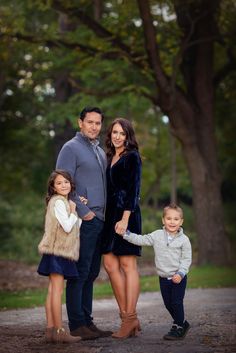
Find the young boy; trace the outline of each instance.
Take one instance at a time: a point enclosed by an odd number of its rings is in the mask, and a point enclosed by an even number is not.
[[[187,276],[191,262],[192,257],[191,246],[189,239],[183,232],[182,226],[183,220],[183,212],[181,208],[174,204],[171,204],[164,208],[162,221],[163,223],[163,230],[158,230],[146,235],[139,235],[132,233],[127,230],[123,236],[125,240],[137,245],[146,245],[154,247],[155,257],[155,263],[159,277],[160,287],[164,303],[166,307],[173,319],[173,324],[170,330],[163,338],[167,340],[179,340],[184,338],[190,327],[189,323],[184,318],[184,309],[183,302],[187,280]]]

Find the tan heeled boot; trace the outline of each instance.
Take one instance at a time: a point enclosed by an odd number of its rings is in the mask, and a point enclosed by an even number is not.
[[[136,312],[132,313],[122,313],[122,321],[120,329],[116,332],[112,334],[113,339],[114,338],[123,339],[133,336],[137,336],[139,328],[139,321],[138,321]]]
[[[127,314],[126,312],[120,312],[119,315],[120,316],[122,323]],[[138,331],[141,331],[141,327],[139,319],[137,318],[138,322]],[[136,311],[135,310],[134,314],[136,314],[136,317],[137,315]]]

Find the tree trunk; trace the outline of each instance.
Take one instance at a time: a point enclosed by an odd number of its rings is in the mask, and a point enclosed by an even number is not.
[[[218,173],[204,163],[200,152],[195,145],[191,146],[183,145],[183,151],[191,178],[193,193],[193,205],[196,231],[198,235],[198,264],[211,264],[220,265],[227,264],[229,257],[229,245],[228,240],[225,234],[222,205],[220,191],[221,186]],[[214,157],[212,154],[209,158],[216,159],[216,153]]]
[[[223,213],[220,191],[221,187],[221,181],[217,163],[217,156],[214,129],[214,95],[213,78],[214,56],[214,41],[217,36],[216,14],[219,8],[220,0],[174,1],[178,24],[182,34],[182,41],[173,72],[172,78],[168,77],[163,69],[160,53],[160,49],[157,42],[149,5],[141,0],[137,0],[143,25],[146,49],[150,66],[157,86],[157,97],[159,106],[165,115],[169,117],[171,126],[176,136],[181,142],[192,184],[195,221],[199,245],[198,260],[200,264],[208,263],[218,265],[227,264],[228,258],[229,241],[224,230]],[[184,86],[178,85],[176,81],[176,73],[179,69],[178,62],[180,65]]]
[[[170,150],[171,158],[171,203],[176,203],[177,201],[177,177],[176,152],[176,147],[175,138],[172,133],[171,129],[169,127]]]
[[[193,195],[193,207],[196,231],[198,238],[198,264],[208,264],[221,265],[229,263],[229,241],[224,229],[223,212],[221,196],[221,178],[217,163],[217,155],[214,134],[213,124],[208,122],[213,120],[213,116],[209,112],[209,108],[206,116],[198,112],[187,102],[185,98],[177,93],[178,106],[169,112],[170,122],[177,138],[180,140],[187,167],[189,172],[192,185]],[[201,121],[201,128],[197,127],[196,121]],[[211,104],[208,100],[208,106]]]

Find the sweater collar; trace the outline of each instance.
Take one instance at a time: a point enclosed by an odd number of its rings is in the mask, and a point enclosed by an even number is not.
[[[99,139],[91,140],[86,136],[82,133],[81,132],[77,132],[75,137],[81,141],[87,143],[85,144],[94,145],[96,148],[99,144]]]
[[[183,234],[183,229],[181,226],[179,229],[177,233],[175,233],[177,234],[173,236],[172,234],[168,233],[164,225],[163,228],[164,233],[165,231],[166,236],[170,236],[174,238],[179,236]]]

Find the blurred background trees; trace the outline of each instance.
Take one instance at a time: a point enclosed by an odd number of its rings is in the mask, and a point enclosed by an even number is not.
[[[143,169],[141,205],[143,213],[143,231],[147,232],[161,226],[161,208],[175,198],[185,210],[185,229],[193,244],[195,256],[199,263],[226,264],[233,261],[229,250],[231,244],[231,255],[235,246],[235,226],[234,222],[235,194],[235,95],[235,50],[234,43],[236,6],[234,0],[124,1],[81,0],[81,1],[37,0],[8,1],[2,0],[0,7],[0,159],[2,168],[0,194],[0,226],[1,256],[33,261],[37,260],[37,244],[43,232],[44,199],[47,177],[54,167],[57,154],[64,142],[73,136],[77,128],[77,116],[85,105],[102,107],[106,117],[100,142],[104,141],[105,128],[114,117],[122,116],[132,120],[136,131],[143,159]]]

